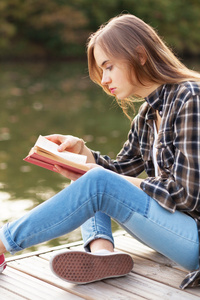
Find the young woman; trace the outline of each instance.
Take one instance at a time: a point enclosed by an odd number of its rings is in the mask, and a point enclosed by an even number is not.
[[[4,226],[0,231],[0,255],[7,251],[14,253],[35,244],[55,238],[69,232],[82,225],[82,233],[86,252],[65,251],[52,258],[50,264],[53,272],[63,279],[74,283],[83,283],[126,274],[131,271],[133,264],[131,257],[123,253],[114,252],[114,243],[111,230],[111,217],[116,221],[135,238],[179,264],[190,272],[180,287],[193,286],[200,284],[199,256],[200,184],[200,75],[184,66],[174,55],[151,27],[135,16],[127,14],[115,18],[111,20],[90,37],[88,45],[88,60],[90,77],[110,95],[115,96],[125,113],[127,108],[132,102],[132,97],[144,98],[145,102],[141,105],[138,115],[133,119],[128,138],[115,160],[87,148],[82,139],[73,136],[51,135],[46,137],[57,144],[59,151],[67,150],[86,155],[91,168],[86,174],[80,177],[76,174],[55,166],[59,173],[74,181],[71,185],[18,220]],[[148,177],[144,180],[136,177],[145,169]]]

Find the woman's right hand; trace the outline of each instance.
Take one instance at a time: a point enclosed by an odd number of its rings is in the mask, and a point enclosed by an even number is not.
[[[52,134],[44,137],[58,145],[58,151],[62,152],[66,150],[77,154],[82,154],[87,156],[87,163],[89,163],[90,170],[91,169],[95,167],[99,167],[96,165],[94,157],[91,151],[88,147],[86,147],[84,142],[83,140],[73,136],[69,135]],[[55,170],[62,175],[74,181],[81,177],[82,175],[72,172],[74,171],[67,170],[58,166],[55,166]]]
[[[61,152],[66,150],[73,153],[80,154],[87,156],[87,163],[95,163],[95,160],[91,150],[87,147],[86,146],[83,140],[77,137],[72,136],[70,135],[52,134],[53,135],[48,135],[44,137],[58,145],[58,151],[60,151]]]
[[[44,137],[58,145],[58,151],[60,151],[61,152],[66,150],[70,152],[78,154],[82,154],[84,146],[84,144],[85,144],[83,140],[76,137],[70,135],[52,134],[53,135],[48,135]]]

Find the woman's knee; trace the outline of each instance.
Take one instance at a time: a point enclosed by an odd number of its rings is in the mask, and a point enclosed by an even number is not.
[[[108,170],[101,167],[98,167],[94,168],[89,171],[84,175],[87,176],[87,180],[92,180],[93,185],[96,181],[99,185],[100,181],[102,183],[107,181],[105,179],[109,178],[108,177],[113,175],[114,174],[113,172]]]

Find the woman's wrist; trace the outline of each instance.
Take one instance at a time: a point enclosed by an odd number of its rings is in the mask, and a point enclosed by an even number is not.
[[[84,150],[85,142],[83,139],[80,139],[81,144],[80,148],[81,146],[79,153],[80,154],[82,154],[83,150]]]
[[[87,163],[96,163],[94,156],[91,150],[85,145],[87,143],[82,139],[79,140],[80,144],[80,150],[79,154],[87,156]]]

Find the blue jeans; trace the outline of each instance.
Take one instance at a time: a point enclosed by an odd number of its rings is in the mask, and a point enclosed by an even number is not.
[[[197,269],[199,265],[198,261],[199,243],[197,227],[195,221],[187,215],[178,211],[172,214],[163,208],[153,199],[141,190],[116,173],[100,168],[95,168],[87,173],[62,191],[32,210],[16,221],[6,224],[0,231],[0,238],[9,252],[13,254],[16,252],[31,246],[60,236],[70,232],[83,224],[82,229],[84,245],[87,249],[90,242],[95,239],[102,238],[109,240],[114,244],[111,229],[111,217],[132,235],[145,244],[159,252],[189,270]]]

